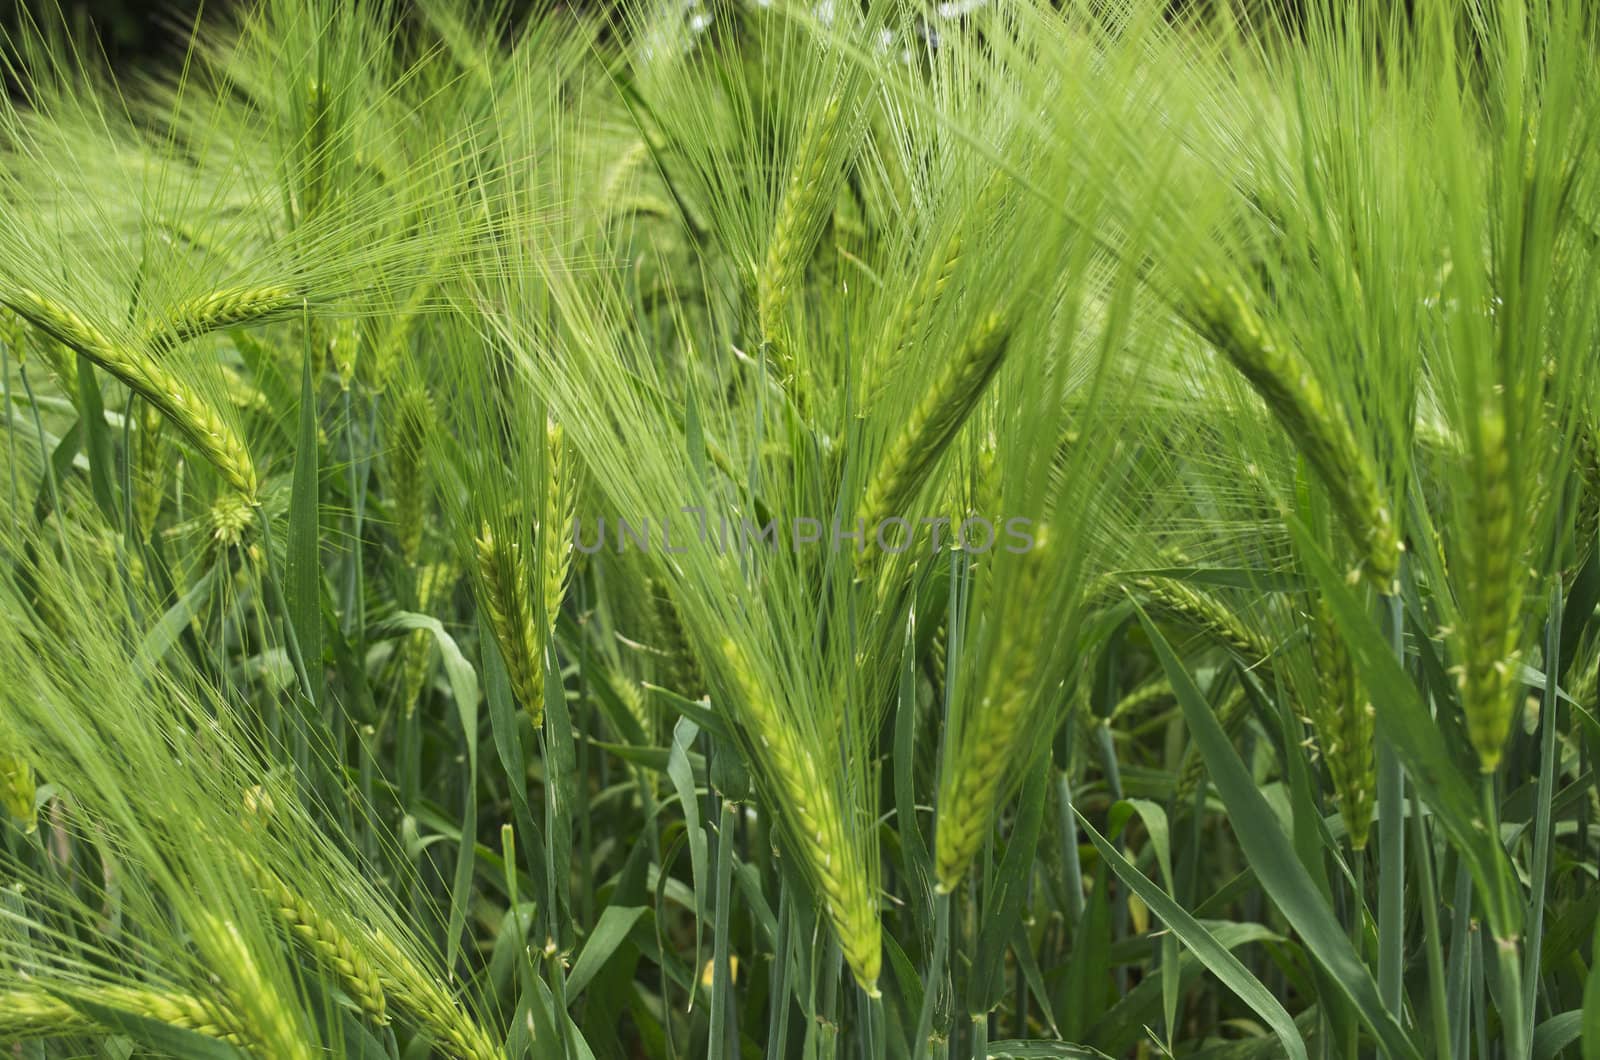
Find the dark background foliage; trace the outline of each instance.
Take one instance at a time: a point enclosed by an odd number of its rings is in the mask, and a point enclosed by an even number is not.
[[[78,39],[84,41],[98,39],[100,47],[118,64],[135,63],[159,57],[163,52],[182,47],[195,16],[203,7],[212,12],[234,6],[233,0],[194,0],[0,0],[0,21],[9,31],[28,12],[41,21],[51,19],[57,9],[64,12]]]

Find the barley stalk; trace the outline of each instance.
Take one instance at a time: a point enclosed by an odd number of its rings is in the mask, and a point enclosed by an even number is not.
[[[1248,381],[1321,478],[1343,523],[1363,550],[1368,573],[1382,592],[1392,592],[1402,547],[1376,473],[1351,430],[1301,357],[1271,333],[1238,289],[1230,285],[1218,288],[1204,272],[1195,275],[1198,294],[1191,310],[1199,330]]]
[[[1008,343],[1008,329],[1003,315],[990,312],[972,329],[958,354],[943,367],[879,461],[857,512],[870,530],[886,518],[905,515],[922,484],[982,396],[985,386],[1002,363]]]
[[[816,761],[791,716],[771,693],[769,685],[758,677],[743,649],[729,637],[721,643],[721,657],[739,702],[744,725],[768,766],[778,804],[788,819],[800,856],[822,897],[847,962],[860,986],[871,996],[877,996],[882,954],[881,927],[869,872],[856,845],[849,840],[838,791],[831,774]]]
[[[1034,611],[998,629],[979,699],[966,713],[939,779],[935,842],[935,868],[940,893],[955,891],[989,831],[1005,789],[1008,768],[1014,767],[1019,741],[1028,735],[1028,710],[1037,689],[1047,621],[1034,603]],[[1033,550],[1025,554],[1012,595],[1018,600],[1035,601],[1055,553],[1042,527]]]
[[[258,866],[245,856],[239,859],[247,877],[268,902],[281,921],[322,964],[338,976],[346,991],[362,1010],[378,1024],[383,1025],[389,1022],[386,999],[375,967],[338,926],[292,889],[276,874]]]
[[[475,582],[492,631],[506,666],[512,689],[537,727],[542,724],[544,691],[541,642],[530,592],[533,580],[526,553],[519,542],[504,542],[486,522],[475,542],[478,570]]]
[[[1455,669],[1468,736],[1484,772],[1492,772],[1498,765],[1515,712],[1514,681],[1518,659],[1516,647],[1522,592],[1515,522],[1516,516],[1505,413],[1499,403],[1491,399],[1483,405],[1479,420],[1478,451],[1472,465],[1460,574],[1462,579],[1461,610],[1456,638],[1458,664]]]
[[[0,300],[48,335],[88,358],[158,409],[201,452],[231,486],[253,503],[258,492],[258,478],[254,463],[242,439],[211,405],[198,393],[145,350],[115,341],[70,308],[31,290],[20,289]]]

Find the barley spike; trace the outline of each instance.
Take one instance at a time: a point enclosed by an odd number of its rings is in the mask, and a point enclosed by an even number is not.
[[[1269,330],[1238,289],[1230,285],[1218,288],[1204,272],[1195,274],[1197,297],[1190,311],[1200,333],[1219,350],[1250,384],[1293,440],[1326,486],[1339,516],[1364,551],[1368,573],[1382,592],[1392,592],[1402,546],[1373,467],[1359,446],[1349,425],[1340,415],[1316,378],[1298,355]]]
[[[231,486],[253,503],[259,490],[256,467],[241,437],[202,396],[145,350],[115,341],[70,308],[33,291],[22,288],[0,299],[48,335],[88,358],[156,407],[213,465]]]
[[[739,701],[747,731],[769,768],[776,798],[787,813],[794,841],[824,902],[846,960],[858,982],[869,996],[877,996],[882,954],[881,925],[867,867],[862,863],[859,848],[848,840],[837,789],[806,746],[790,715],[773,697],[767,684],[759,679],[743,649],[730,637],[721,644],[722,660]]]

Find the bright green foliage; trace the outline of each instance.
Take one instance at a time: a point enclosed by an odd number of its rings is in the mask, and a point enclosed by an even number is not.
[[[1578,0],[1305,4],[1082,2],[624,4],[613,10],[452,0],[259,0],[199,25],[183,65],[117,82],[53,20],[9,35],[0,130],[0,1051],[22,1057],[369,1058],[1495,1057],[1600,1056],[1596,815],[1600,815],[1600,445],[1600,17]]]

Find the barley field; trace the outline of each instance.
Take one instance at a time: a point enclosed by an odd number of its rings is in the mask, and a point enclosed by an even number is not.
[[[262,0],[204,14],[170,62],[117,73],[60,12],[15,15],[1,47],[9,90],[0,123],[0,1057],[306,1060],[730,1060],[1600,1058],[1600,10],[1582,0],[957,0],[621,0],[620,6],[421,0]]]

